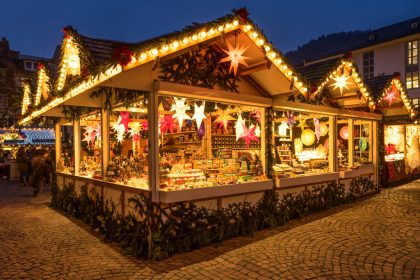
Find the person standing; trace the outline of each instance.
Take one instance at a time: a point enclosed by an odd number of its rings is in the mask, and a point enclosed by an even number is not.
[[[17,152],[16,157],[17,168],[20,173],[20,182],[22,186],[26,186],[29,182],[29,168],[30,162],[28,158],[27,157],[26,152],[24,147],[20,147]]]
[[[31,184],[34,189],[33,195],[34,197],[38,195],[39,191],[43,188],[44,183],[48,171],[48,167],[45,161],[49,154],[46,150],[42,149],[38,150],[37,150],[33,153],[32,166],[32,171]]]

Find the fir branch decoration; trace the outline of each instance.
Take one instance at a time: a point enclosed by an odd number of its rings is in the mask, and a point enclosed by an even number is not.
[[[171,82],[213,89],[217,87],[227,91],[238,92],[236,83],[239,79],[234,74],[229,73],[228,65],[219,63],[222,55],[210,47],[207,47],[196,50],[192,50],[171,60],[161,63],[160,68],[162,74],[159,77],[161,80]]]

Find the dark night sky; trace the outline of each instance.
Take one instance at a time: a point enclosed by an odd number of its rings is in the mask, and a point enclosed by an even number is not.
[[[254,22],[259,25],[279,49],[285,52],[323,34],[360,29],[373,29],[420,15],[420,0],[359,0],[345,1],[335,0],[241,1],[178,1],[174,0],[170,1],[156,0],[152,1],[106,0],[79,0],[65,1],[43,0],[0,0],[0,36],[8,39],[13,49],[32,55],[50,57],[56,45],[60,43],[62,34],[60,30],[67,25],[71,25],[83,34],[95,37],[134,42],[177,30],[193,22],[205,22],[229,13],[232,8],[247,7]]]

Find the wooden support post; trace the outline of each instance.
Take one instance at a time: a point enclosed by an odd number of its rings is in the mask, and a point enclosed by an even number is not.
[[[55,160],[55,166],[58,166],[59,161],[61,157],[62,150],[61,141],[62,134],[61,131],[61,127],[60,123],[57,122],[55,125],[55,151],[56,155]]]
[[[371,144],[371,147],[367,147],[371,150],[373,167],[374,169],[374,173],[373,177],[376,184],[379,184],[379,179],[378,172],[379,172],[378,168],[379,162],[379,158],[378,131],[378,122],[373,120],[372,125],[372,129],[371,131],[373,136],[373,140],[370,144]]]
[[[263,170],[266,175],[268,174],[268,171],[270,167],[268,167],[268,159],[266,155],[266,110],[265,108],[261,108],[261,128],[260,126],[261,134],[261,148],[260,152],[261,157],[261,161],[263,165]]]
[[[374,133],[377,134],[377,130],[373,131],[372,128],[373,127],[372,123],[373,123],[372,121],[368,121],[368,127],[369,131],[368,138],[368,145],[369,153],[368,158],[369,162],[373,162],[373,149],[370,148],[370,145],[373,145]]]
[[[337,121],[335,116],[330,116],[329,119],[329,171],[332,172],[337,172],[338,168],[337,167],[337,160],[338,162],[337,155]]]
[[[149,189],[151,190],[152,200],[154,202],[159,202],[159,186],[160,182],[159,171],[159,126],[158,97],[157,90],[159,87],[159,81],[154,81],[153,86],[153,90],[148,96],[148,152],[149,174]]]
[[[81,141],[81,137],[80,120],[75,120],[73,126],[74,146],[74,174],[77,175],[79,174],[80,158]]]
[[[101,130],[102,152],[102,177],[105,178],[106,176],[107,169],[109,160],[110,150],[110,149],[109,126],[110,128],[109,122],[110,114],[108,109],[102,108],[101,111]]]
[[[348,165],[349,167],[353,167],[354,165],[354,121],[353,119],[349,119],[348,122]]]

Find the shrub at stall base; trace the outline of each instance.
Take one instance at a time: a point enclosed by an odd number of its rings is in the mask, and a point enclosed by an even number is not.
[[[81,188],[80,194],[76,193],[74,185],[69,184],[60,189],[54,185],[52,192],[52,207],[63,211],[70,215],[80,219],[95,231],[101,233],[106,241],[119,244],[124,251],[138,258],[143,258],[151,260],[162,260],[173,254],[190,251],[217,242],[237,236],[251,235],[264,228],[281,225],[291,219],[304,217],[316,211],[327,209],[353,200],[362,195],[378,191],[369,178],[359,178],[351,180],[350,191],[346,194],[344,185],[332,183],[315,187],[310,191],[303,191],[297,194],[285,194],[281,200],[275,190],[267,190],[260,201],[254,204],[247,202],[230,204],[227,208],[219,210],[210,210],[202,207],[198,207],[192,202],[184,202],[174,203],[165,207],[157,203],[153,203],[148,195],[143,194],[130,198],[129,202],[133,203],[136,215],[130,213],[124,217],[116,211],[116,205],[111,201],[104,201],[96,191],[88,191],[87,185]]]

